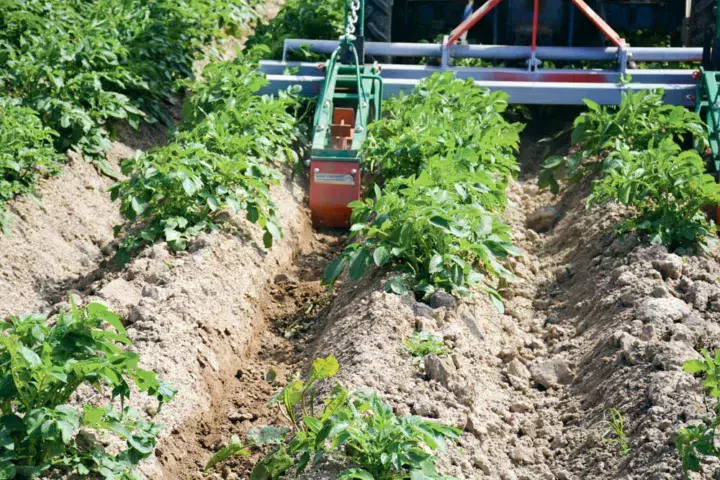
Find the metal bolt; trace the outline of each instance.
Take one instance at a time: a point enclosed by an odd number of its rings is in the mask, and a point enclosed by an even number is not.
[[[314,173],[318,173],[320,172],[319,168],[315,168],[314,171]]]
[[[330,105],[329,101],[326,100],[323,105],[324,105],[325,108],[328,108]]]
[[[355,129],[356,132],[362,132],[363,130],[364,129],[360,126],[357,126]]]
[[[317,131],[324,131],[325,127],[324,125],[320,124],[318,124],[317,129]]]
[[[352,169],[351,172],[351,174],[355,175],[357,173],[357,169]]]
[[[365,108],[367,107],[367,102],[362,101],[364,102],[362,102],[362,107]]]

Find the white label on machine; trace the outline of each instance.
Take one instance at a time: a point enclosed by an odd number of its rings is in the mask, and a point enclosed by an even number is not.
[[[314,178],[316,183],[328,184],[347,185],[354,185],[355,181],[354,176],[349,174],[342,174],[320,173],[315,173]]]

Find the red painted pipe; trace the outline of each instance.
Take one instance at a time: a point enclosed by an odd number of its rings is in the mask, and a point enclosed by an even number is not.
[[[586,4],[584,0],[572,0],[575,4],[600,30],[613,44],[619,48],[624,48],[626,44],[625,40],[616,32],[596,13]]]
[[[488,13],[499,4],[501,0],[489,0],[452,31],[447,41],[447,45],[452,45],[456,43],[459,38],[471,28]]]

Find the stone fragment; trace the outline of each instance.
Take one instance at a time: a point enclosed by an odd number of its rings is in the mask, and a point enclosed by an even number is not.
[[[566,385],[571,384],[574,380],[575,376],[569,366],[568,362],[560,357],[547,360],[540,361],[530,365],[530,372],[534,381],[540,385],[548,389],[557,387],[560,385]]]
[[[558,209],[552,206],[542,206],[533,212],[526,220],[526,225],[528,228],[540,233],[545,232],[552,229],[558,217]]]
[[[668,324],[682,320],[686,316],[691,313],[691,308],[683,301],[674,297],[667,297],[663,298],[647,298],[642,300],[636,307],[637,317],[645,323],[662,324]]]

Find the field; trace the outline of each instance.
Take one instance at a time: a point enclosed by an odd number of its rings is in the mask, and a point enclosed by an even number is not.
[[[720,247],[705,208],[720,204],[720,188],[706,172],[700,153],[707,142],[704,125],[695,113],[663,104],[660,92],[628,94],[621,106],[523,110],[509,107],[504,93],[491,93],[447,75],[433,76],[407,96],[384,103],[384,117],[370,126],[361,166],[374,183],[353,206],[352,231],[312,229],[308,207],[305,159],[313,106],[289,92],[272,97],[255,95],[265,81],[255,69],[257,59],[277,56],[286,37],[336,38],[342,30],[342,2],[286,2],[52,0],[0,3],[0,279],[0,478],[201,479],[478,479],[521,480],[717,478],[720,473],[715,435],[719,395],[716,350],[720,341]]]

